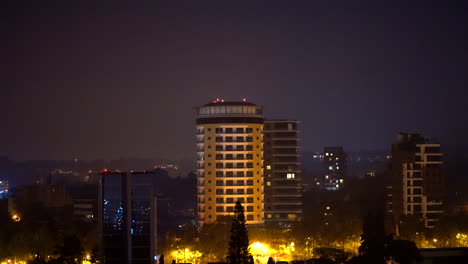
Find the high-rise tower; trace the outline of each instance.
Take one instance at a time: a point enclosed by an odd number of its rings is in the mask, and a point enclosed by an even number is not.
[[[103,171],[100,176],[98,224],[99,232],[99,252],[101,263],[122,264],[155,263],[157,241],[156,236],[157,232],[156,217],[156,198],[153,188],[153,172],[133,172],[132,173]]]
[[[217,100],[197,108],[197,164],[198,186],[198,221],[199,225],[216,221],[218,217],[231,214],[236,201],[241,201],[245,208],[246,219],[248,224],[260,224],[264,222],[263,167],[263,124],[262,107],[248,102],[226,102]]]
[[[265,140],[265,222],[278,223],[287,225],[302,219],[302,189],[300,173],[298,124],[300,123],[295,120],[265,120],[264,136]]]
[[[326,190],[332,190],[336,191],[342,188],[346,174],[347,156],[342,147],[324,147],[324,173],[323,177],[322,188]]]
[[[400,133],[398,137],[398,142],[392,145],[392,175],[391,196],[392,200],[389,206],[389,210],[394,216],[395,223],[399,223],[399,220],[402,215],[414,215],[418,216],[423,220],[426,227],[431,228],[435,226],[444,212],[443,207],[443,199],[445,195],[445,186],[443,172],[443,155],[440,149],[440,144],[418,134],[410,134]]]

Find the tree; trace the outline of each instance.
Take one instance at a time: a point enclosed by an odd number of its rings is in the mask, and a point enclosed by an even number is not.
[[[322,261],[329,260],[336,264],[340,264],[344,263],[350,258],[350,254],[342,250],[334,248],[319,248],[315,250],[314,251],[314,255],[317,255]]]
[[[250,264],[251,260],[251,255],[249,249],[249,242],[246,221],[244,213],[244,209],[240,202],[237,200],[234,210],[234,216],[232,220],[230,235],[230,240],[228,246],[227,262],[230,264]]]
[[[232,216],[225,215],[227,216],[218,217],[214,223],[208,223],[203,225],[200,231],[199,236],[199,251],[204,252],[203,257],[203,262],[220,262],[224,261],[226,257],[226,250],[218,245],[227,245],[229,242],[229,237],[230,227],[232,220]]]
[[[80,241],[77,236],[66,236],[63,241],[63,245],[57,248],[59,255],[60,256],[56,259],[60,261],[64,264],[76,264],[81,263],[84,251]]]
[[[275,262],[272,257],[269,257],[267,264],[275,264]]]
[[[393,260],[400,264],[410,264],[421,260],[421,256],[414,242],[406,240],[392,240],[387,244],[386,255],[385,259],[389,260]]]

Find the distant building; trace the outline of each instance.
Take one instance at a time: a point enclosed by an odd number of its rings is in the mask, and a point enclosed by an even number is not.
[[[156,197],[153,190],[152,179],[153,173],[140,172],[124,173],[102,172],[101,177],[99,210],[100,256],[102,263],[113,264],[157,263],[155,259],[157,246],[156,231]]]
[[[50,208],[64,208],[64,207],[72,204],[72,200],[69,194],[65,189],[64,185],[40,184],[34,184],[16,188],[15,194],[10,197],[15,205],[15,207],[20,209],[25,208],[30,208],[36,205],[40,204],[45,207]]]
[[[8,196],[9,188],[9,184],[7,180],[0,180],[0,199],[6,199]]]
[[[264,135],[264,154],[265,164],[264,168],[265,210],[265,222],[272,222],[284,224],[302,220],[302,195],[301,174],[299,158],[299,138],[298,121],[290,120],[265,120]]]
[[[324,150],[324,159],[323,157],[324,172],[322,180],[321,188],[327,190],[331,190],[335,191],[340,189],[343,187],[345,179],[347,166],[347,156],[342,147],[325,147]]]
[[[217,100],[197,108],[196,128],[197,148],[198,203],[198,224],[212,223],[222,216],[231,215],[236,201],[241,201],[245,209],[247,224],[264,224],[263,155],[263,122],[262,107],[249,102],[225,102],[221,100]]]
[[[73,216],[75,217],[86,222],[93,222],[96,217],[97,219],[96,210],[95,212],[96,206],[96,200],[94,199],[73,199]]]
[[[443,212],[445,190],[445,186],[442,167],[443,163],[443,155],[440,148],[440,144],[418,134],[408,134],[400,133],[398,137],[398,142],[392,145],[391,187],[391,203],[388,207],[389,212],[394,216],[395,223],[399,223],[399,218],[403,215],[419,215],[427,228],[431,228],[435,226]]]

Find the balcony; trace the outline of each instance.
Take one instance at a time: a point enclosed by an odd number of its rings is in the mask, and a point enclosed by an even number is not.
[[[271,204],[274,205],[301,205],[302,203],[302,201],[272,201]]]
[[[216,169],[219,170],[251,170],[255,168],[252,165],[251,167],[247,166],[216,166]],[[261,168],[261,166],[259,166],[257,167]]]

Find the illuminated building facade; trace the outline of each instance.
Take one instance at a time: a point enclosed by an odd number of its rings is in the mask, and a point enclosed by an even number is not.
[[[395,223],[399,223],[399,219],[401,215],[415,215],[420,216],[427,228],[431,228],[435,226],[443,213],[443,198],[445,194],[445,186],[443,174],[443,155],[440,149],[440,144],[418,134],[408,134],[400,133],[398,137],[398,143],[392,145],[392,154],[391,179],[392,185],[389,187],[391,200],[388,206],[388,211],[393,214]]]
[[[336,191],[343,187],[344,182],[346,174],[347,162],[347,156],[342,147],[324,147],[324,157],[323,161],[324,167],[324,173],[321,186],[323,189]]]
[[[220,216],[231,215],[236,201],[241,201],[245,209],[245,213],[248,224],[260,224],[264,222],[263,158],[263,124],[262,107],[248,102],[226,102],[217,100],[197,108],[196,128],[197,132],[197,167],[198,189],[198,225],[214,222]]]
[[[290,120],[265,120],[264,125],[264,139],[265,143],[264,150],[265,167],[264,165],[265,211],[265,222],[272,222],[286,224],[302,219],[302,188],[300,174],[299,150],[298,121]]]
[[[156,199],[153,192],[152,173],[142,172],[123,173],[103,172],[101,175],[101,183],[99,196],[100,200],[99,221],[100,245],[100,257],[103,263],[147,264],[156,262],[155,258],[156,254]]]
[[[6,180],[0,180],[0,199],[6,199],[8,197],[9,185],[8,181]]]

